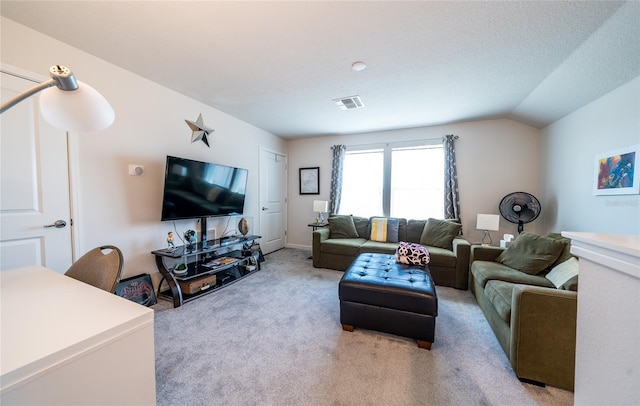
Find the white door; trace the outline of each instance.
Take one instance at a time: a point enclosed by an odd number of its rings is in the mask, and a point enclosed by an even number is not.
[[[36,96],[32,96],[3,113],[0,117],[0,271],[30,265],[42,265],[63,274],[72,263],[72,252],[67,144],[67,135],[64,131],[53,128],[41,118]],[[2,102],[37,83],[2,72],[1,80]],[[67,226],[44,228],[59,220],[64,221]]]
[[[287,172],[287,159],[284,155],[263,149],[260,149],[260,233],[262,237],[260,245],[264,254],[269,253],[285,247],[286,242],[286,198],[287,190],[286,186]]]

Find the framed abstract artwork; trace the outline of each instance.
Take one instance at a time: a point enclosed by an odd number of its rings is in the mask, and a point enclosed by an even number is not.
[[[638,165],[640,158],[640,144],[609,152],[596,155],[595,160],[594,182],[593,191],[594,195],[615,195],[640,194],[640,183]]]
[[[299,168],[300,194],[319,194],[319,167],[311,167],[307,168]]]

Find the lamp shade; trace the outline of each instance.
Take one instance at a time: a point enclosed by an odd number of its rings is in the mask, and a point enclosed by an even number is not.
[[[477,214],[477,224],[476,228],[479,230],[488,230],[495,231],[499,230],[499,221],[500,217],[499,215],[485,214]]]
[[[329,202],[327,201],[314,200],[313,203],[313,211],[316,212],[325,213],[323,212],[328,212],[328,206]]]
[[[64,91],[55,86],[50,87],[40,92],[40,105],[41,113],[45,120],[55,127],[67,131],[87,132],[98,131],[107,128],[113,123],[115,115],[110,103],[97,91],[87,84],[78,81],[78,89],[71,91]]]

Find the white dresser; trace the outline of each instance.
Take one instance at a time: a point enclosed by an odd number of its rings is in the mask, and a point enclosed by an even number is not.
[[[75,405],[155,405],[155,368],[153,310],[42,267],[34,266],[0,272],[0,405]]]
[[[572,253],[579,258],[579,276],[576,355],[575,395],[574,399],[575,405],[640,405],[640,236],[609,235],[586,233],[563,232],[562,235],[572,240]]]

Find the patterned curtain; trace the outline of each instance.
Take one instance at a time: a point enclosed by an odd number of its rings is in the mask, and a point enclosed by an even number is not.
[[[446,219],[460,219],[460,212],[459,195],[457,174],[455,152],[454,141],[459,137],[454,135],[447,135],[443,137],[443,142],[445,166],[445,190],[444,209]]]
[[[340,205],[343,175],[344,161],[346,153],[346,145],[335,145],[332,147],[333,151],[333,156],[331,180],[330,199],[330,214],[337,214],[339,210]]]

